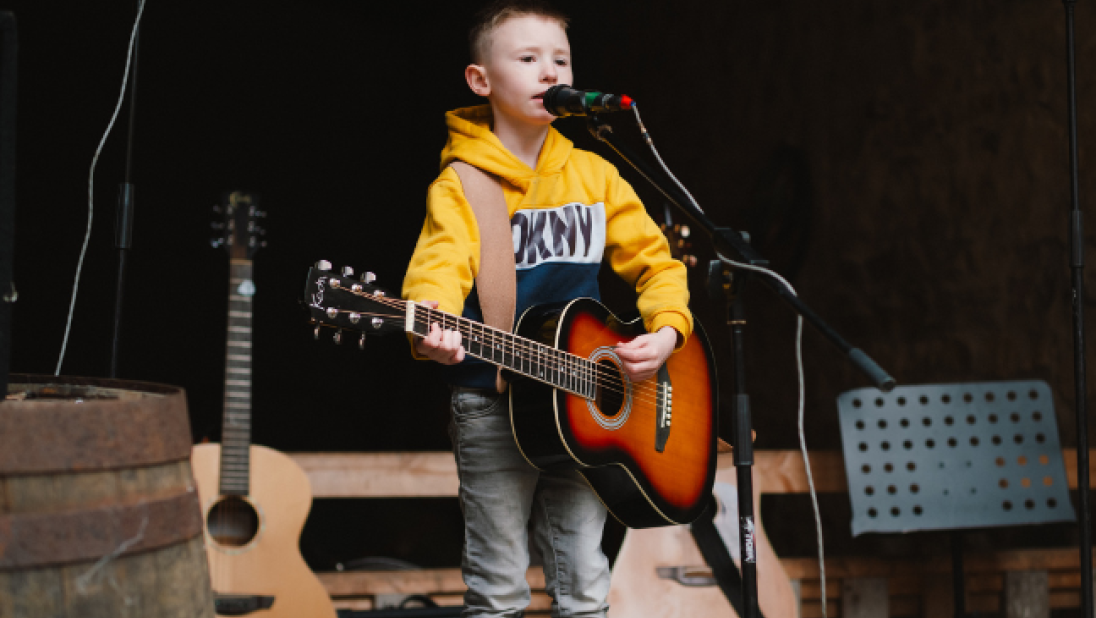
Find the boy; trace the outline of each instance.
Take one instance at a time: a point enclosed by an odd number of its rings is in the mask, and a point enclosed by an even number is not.
[[[637,288],[639,309],[649,333],[615,347],[623,368],[632,380],[647,380],[690,335],[692,326],[684,266],[670,257],[667,243],[633,191],[611,164],[594,154],[579,150],[550,126],[554,117],[543,108],[542,94],[556,83],[573,83],[566,17],[537,0],[502,0],[483,9],[470,33],[472,63],[464,71],[469,87],[489,104],[446,113],[450,136],[442,155],[442,173],[429,189],[426,220],[404,281],[404,298],[480,321],[482,314],[474,281],[480,269],[480,236],[476,217],[451,162],[462,161],[498,178],[514,232],[516,272],[516,317],[531,305],[598,296],[597,275],[603,256],[617,273]],[[608,561],[599,547],[607,511],[579,473],[540,473],[525,460],[516,446],[509,421],[509,400],[493,366],[465,356],[459,333],[433,324],[429,336],[414,341],[415,356],[442,362],[452,391],[450,432],[461,484],[459,497],[466,524],[462,569],[467,587],[463,617],[520,617],[531,596],[526,580],[530,540],[542,556],[553,616],[604,617],[610,577]]]

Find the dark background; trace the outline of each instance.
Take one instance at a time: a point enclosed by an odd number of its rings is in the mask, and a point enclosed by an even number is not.
[[[911,3],[707,2],[558,2],[570,16],[576,85],[634,96],[666,161],[717,223],[752,232],[758,246],[818,313],[905,384],[1041,378],[1052,384],[1063,445],[1075,445],[1067,219],[1069,209],[1064,11],[1060,2],[925,0]],[[270,244],[255,257],[254,442],[286,451],[447,450],[447,394],[433,365],[412,361],[402,338],[372,339],[365,350],[314,341],[297,302],[305,271],[317,258],[376,272],[380,283],[397,292],[421,225],[426,187],[437,174],[447,109],[478,103],[463,82],[470,3],[392,3],[357,0],[170,2],[150,0],[142,21],[134,133],[124,107],[95,171],[95,218],[64,364],[64,375],[105,376],[109,369],[117,260],[113,243],[117,184],[123,180],[127,138],[132,136],[137,205],[118,376],[186,387],[195,440],[220,439],[228,255],[209,246],[211,207],[224,191],[239,189],[261,194]],[[88,167],[117,100],[136,3],[23,2],[7,3],[19,21],[20,59],[15,279],[20,295],[12,317],[12,371],[52,375],[58,360],[87,213]],[[364,555],[388,555],[430,566],[457,565],[461,518],[453,500],[318,500],[301,541],[303,553],[317,570]],[[758,285],[749,290],[748,379],[760,449],[797,448],[793,314]],[[822,337],[809,330],[804,338],[807,440],[812,449],[840,449],[835,396],[867,384]],[[1093,11],[1078,4],[1081,197],[1095,194],[1086,154],[1096,141]],[[814,536],[799,498],[766,499],[763,515],[779,553],[810,556]],[[849,538],[847,498],[823,496],[830,551],[947,551],[931,543]],[[727,391],[730,360],[721,304],[708,300],[700,268],[692,280],[694,310],[715,343]],[[587,135],[581,119],[556,123],[568,138],[627,167]],[[1024,543],[1067,543],[1069,527],[1042,527]],[[663,202],[630,169],[622,169],[659,219]],[[607,304],[628,311],[628,288],[606,278]],[[640,148],[633,122],[626,116],[613,119],[618,135]],[[698,238],[701,264],[714,257]]]

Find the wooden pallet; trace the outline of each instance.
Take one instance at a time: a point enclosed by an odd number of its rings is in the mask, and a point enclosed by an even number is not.
[[[857,618],[871,616],[900,616],[942,618],[952,615],[951,571],[950,559],[898,560],[864,556],[839,556],[826,559],[828,616],[835,618]],[[986,612],[1009,616],[1048,616],[1050,609],[1079,607],[1081,593],[1078,550],[1069,547],[964,554],[967,609],[971,612]],[[290,456],[303,468],[311,481],[314,498],[371,498],[456,497],[458,486],[455,465],[450,452],[394,452],[390,453],[295,453]],[[371,609],[410,594],[427,594],[440,605],[460,605],[465,588],[458,568],[376,572],[324,572],[318,574],[338,608]],[[754,482],[763,494],[804,494],[809,490],[799,451],[755,451]],[[821,616],[821,592],[818,561],[811,558],[783,558],[781,564],[798,589],[801,618]],[[810,454],[815,486],[819,493],[842,493],[848,491],[841,452],[827,451]],[[526,574],[534,595],[527,616],[547,616],[550,605],[540,568],[533,568]],[[1070,449],[1062,451],[1071,490],[1077,488],[1076,452]],[[1090,462],[1090,478],[1096,479],[1096,465]]]

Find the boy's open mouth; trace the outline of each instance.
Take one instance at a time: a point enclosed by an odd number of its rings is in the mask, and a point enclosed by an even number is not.
[[[543,99],[544,95],[547,92],[545,91],[540,93],[532,96],[533,99]]]

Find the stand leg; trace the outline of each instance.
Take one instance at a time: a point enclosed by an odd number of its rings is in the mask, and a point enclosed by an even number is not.
[[[740,523],[741,565],[744,618],[755,618],[759,617],[755,533],[756,535],[752,477],[753,456],[752,445],[752,420],[748,396],[745,390],[744,328],[746,323],[743,301],[743,289],[747,278],[745,271],[740,271],[733,276],[729,292],[728,322],[730,327],[733,350],[733,385],[734,395],[732,411],[733,415],[732,426],[733,432],[732,441],[738,491],[738,503]]]
[[[965,585],[963,565],[963,546],[962,548],[963,533],[958,531],[952,531],[951,536],[953,589],[955,612],[955,618],[966,618],[965,603]]]

